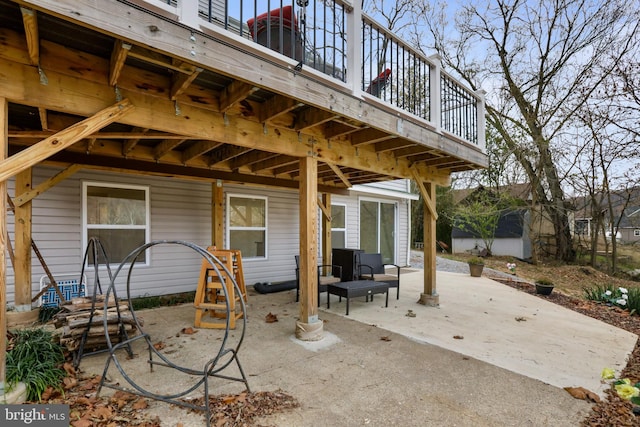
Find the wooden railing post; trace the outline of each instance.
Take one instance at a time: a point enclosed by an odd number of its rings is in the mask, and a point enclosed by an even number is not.
[[[477,141],[478,147],[484,152],[486,147],[486,143],[484,130],[486,125],[485,120],[485,102],[486,90],[481,89],[475,92],[478,99],[477,104],[477,124],[476,122]]]
[[[192,28],[199,28],[200,24],[199,13],[199,0],[178,0],[177,5],[179,17],[180,22]]]
[[[362,85],[362,64],[361,60],[362,56],[362,13],[360,1],[355,1],[351,10],[347,14],[347,63],[346,82],[353,92],[359,96]]]
[[[435,54],[429,57],[431,63],[429,80],[430,108],[430,117],[429,119],[435,127],[436,133],[441,133],[442,129],[442,122],[441,109],[442,105],[441,92],[441,58],[439,54]]]

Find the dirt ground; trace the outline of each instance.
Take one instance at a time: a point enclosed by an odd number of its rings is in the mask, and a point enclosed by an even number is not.
[[[558,262],[550,261],[541,262],[535,265],[520,261],[512,257],[502,256],[485,257],[485,267],[505,273],[510,273],[507,267],[507,263],[516,263],[515,277],[520,280],[525,280],[532,283],[536,280],[546,278],[553,282],[557,291],[579,298],[584,298],[584,288],[599,285],[612,285],[616,287],[640,287],[640,282],[610,276],[589,266],[575,265],[563,265]],[[450,255],[440,254],[448,258],[463,261],[470,257],[462,254]]]

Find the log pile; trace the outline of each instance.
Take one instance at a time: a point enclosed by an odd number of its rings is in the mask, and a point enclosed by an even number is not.
[[[104,295],[97,295],[95,304],[92,304],[92,298],[86,297],[74,298],[61,306],[62,310],[54,316],[56,328],[61,328],[60,343],[70,351],[75,351],[79,350],[83,334],[88,330],[87,338],[83,349],[84,353],[107,348],[104,323],[106,316],[107,322],[107,328],[111,342],[115,344],[124,339],[123,330],[130,337],[135,336],[137,332],[134,319],[125,300],[116,305],[115,300],[110,300],[105,312]],[[90,317],[93,306],[93,318]],[[142,318],[137,319],[142,325]],[[118,309],[121,315],[118,316]]]

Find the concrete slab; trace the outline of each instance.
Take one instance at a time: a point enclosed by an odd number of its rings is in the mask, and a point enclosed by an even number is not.
[[[415,302],[423,288],[423,272],[419,271],[402,275],[400,299],[390,298],[388,308],[384,308],[384,297],[378,294],[373,303],[366,303],[363,298],[351,301],[349,318],[397,333],[420,342],[436,345],[486,362],[557,387],[581,386],[600,394],[607,388],[599,379],[604,366],[620,371],[625,366],[628,355],[633,351],[637,339],[636,335],[484,277],[474,278],[464,274],[437,272],[437,288],[441,303],[439,307],[428,307]],[[336,297],[332,297],[330,313],[345,316],[345,302],[338,303]],[[416,317],[406,316],[411,309]],[[327,311],[325,303],[322,311]]]
[[[422,272],[403,276],[399,302],[391,297],[389,307],[384,309],[384,295],[377,295],[373,302],[365,303],[364,298],[352,300],[349,316],[345,316],[345,302],[339,303],[333,296],[331,312],[321,307],[319,316],[324,322],[325,340],[309,343],[297,341],[293,336],[299,309],[294,291],[259,295],[250,289],[246,332],[238,356],[253,391],[284,391],[300,401],[300,408],[261,419],[260,424],[288,427],[361,426],[574,426],[579,425],[590,409],[590,403],[575,399],[559,387],[580,386],[600,391],[599,375],[604,366],[621,369],[635,342],[635,336],[488,279],[438,272],[438,281],[441,305],[438,309],[417,304],[422,288]],[[201,368],[218,350],[225,331],[200,329],[194,334],[182,333],[183,328],[193,327],[195,310],[191,304],[139,311],[153,342],[163,342],[165,355],[183,366]],[[137,357],[130,360],[122,353],[120,361],[129,374],[146,387],[154,387],[167,393],[186,389],[195,379],[175,370],[160,367],[149,373],[145,349],[136,343]],[[163,425],[203,426],[203,414],[151,399],[147,413],[160,417]],[[213,377],[209,383],[213,394],[240,393],[244,384]],[[103,353],[83,359],[80,368],[86,374],[102,374],[106,359]],[[108,373],[109,380],[125,384],[113,366]],[[236,343],[243,334],[237,329],[229,332],[228,339]],[[233,376],[238,375],[235,366],[231,365],[224,373]],[[265,322],[268,315],[277,316],[278,322]],[[192,396],[202,396],[202,389],[196,389]],[[411,309],[417,316],[405,316]]]

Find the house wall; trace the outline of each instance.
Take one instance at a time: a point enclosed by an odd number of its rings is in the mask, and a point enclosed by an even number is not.
[[[511,256],[522,259],[530,258],[530,249],[528,255],[526,254],[524,242],[522,238],[501,238],[499,239],[495,239],[492,246],[492,254],[496,256]],[[484,244],[481,239],[475,238],[452,238],[452,253],[462,253],[474,250],[476,247],[483,248]]]
[[[150,186],[150,240],[181,240],[205,247],[211,244],[211,183],[188,180],[86,170],[78,173],[33,199],[33,238],[54,277],[64,274],[79,275],[85,250],[82,240],[82,181]],[[226,197],[229,193],[243,195],[267,197],[267,259],[243,259],[245,282],[249,286],[257,282],[274,282],[295,279],[295,256],[299,251],[299,199],[297,190],[267,188],[225,184],[224,212],[226,222]],[[149,250],[149,266],[135,266],[133,270],[131,296],[157,295],[193,291],[197,283],[202,258],[192,250],[179,245],[156,245]],[[378,198],[398,202],[397,214],[396,263],[408,265],[409,200],[382,196]],[[357,248],[359,244],[359,197],[364,194],[355,192],[349,196],[332,195],[332,203],[346,204],[347,247]],[[39,166],[33,170],[33,187],[55,175],[60,169]],[[40,278],[46,273],[34,255],[32,265],[32,296],[38,293]],[[7,279],[7,299],[11,304],[14,300],[14,275],[12,266],[8,262]],[[119,295],[126,296],[126,270],[118,275],[116,289]],[[105,270],[100,272],[100,283],[104,293],[108,288],[109,280]],[[88,285],[91,293],[95,282],[93,270],[87,270]],[[8,229],[13,240],[14,219],[12,214],[8,214]],[[14,196],[13,180],[9,180],[9,195]],[[114,273],[118,266],[110,266]]]

